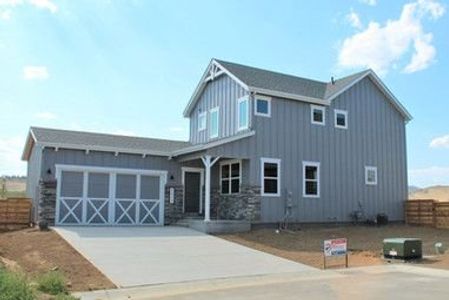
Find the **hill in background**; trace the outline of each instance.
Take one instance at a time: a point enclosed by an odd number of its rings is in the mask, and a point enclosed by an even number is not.
[[[15,197],[25,197],[26,195],[26,177],[12,176],[4,176],[0,177],[0,198]]]
[[[449,186],[445,186],[441,185],[442,186],[433,186],[421,189],[413,190],[413,191],[409,189],[410,193],[409,194],[409,199],[432,199],[440,201],[449,201]]]

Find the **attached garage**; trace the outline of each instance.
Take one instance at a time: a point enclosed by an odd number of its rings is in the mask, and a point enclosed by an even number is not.
[[[167,172],[158,170],[145,170],[66,165],[56,165],[56,178],[58,183],[56,193],[56,225],[95,225],[124,226],[128,225],[137,226],[164,225],[164,188],[167,177]]]

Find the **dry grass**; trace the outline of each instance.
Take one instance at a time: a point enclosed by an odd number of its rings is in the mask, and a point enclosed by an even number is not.
[[[414,237],[422,239],[424,255],[435,255],[434,245],[437,241],[449,246],[449,230],[445,230],[423,227],[419,227],[403,225],[391,225],[382,227],[353,226],[333,227],[315,227],[303,228],[297,231],[276,233],[274,229],[263,229],[257,230],[247,233],[220,235],[222,238],[256,249],[319,268],[323,268],[322,242],[327,239],[344,237],[348,239],[348,245],[350,252],[350,257],[349,262],[350,266],[360,266],[382,264],[387,263],[382,258],[382,242],[384,238],[401,237]],[[449,269],[449,253],[442,256],[426,259],[421,262],[427,266]],[[336,264],[344,261],[335,259]]]
[[[411,199],[432,199],[440,201],[449,201],[449,186],[432,186],[434,187],[430,187],[418,190],[410,194],[409,197]]]

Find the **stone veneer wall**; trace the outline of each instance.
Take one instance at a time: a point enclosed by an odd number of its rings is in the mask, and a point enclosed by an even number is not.
[[[40,180],[39,185],[39,195],[37,211],[38,211],[38,221],[46,221],[50,225],[55,225],[56,197],[56,191],[57,181],[46,181]]]
[[[212,190],[211,201],[211,214],[213,218],[229,220],[236,220],[259,221],[261,216],[261,202],[260,187],[256,186],[240,186],[240,194],[226,195],[222,195],[217,188]]]
[[[164,224],[170,224],[174,223],[178,220],[183,218],[183,194],[184,190],[183,185],[171,185],[167,184],[165,187],[165,191]],[[170,202],[170,188],[174,188],[175,192],[174,193],[174,202],[172,205]]]

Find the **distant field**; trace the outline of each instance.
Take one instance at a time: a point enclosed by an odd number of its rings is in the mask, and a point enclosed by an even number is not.
[[[410,192],[409,198],[412,199],[432,199],[440,201],[449,201],[449,186],[434,186],[426,188],[417,190],[411,193]]]
[[[26,178],[1,178],[0,181],[0,198],[15,197],[25,197],[26,195]],[[5,186],[5,192],[3,189],[3,183]]]

